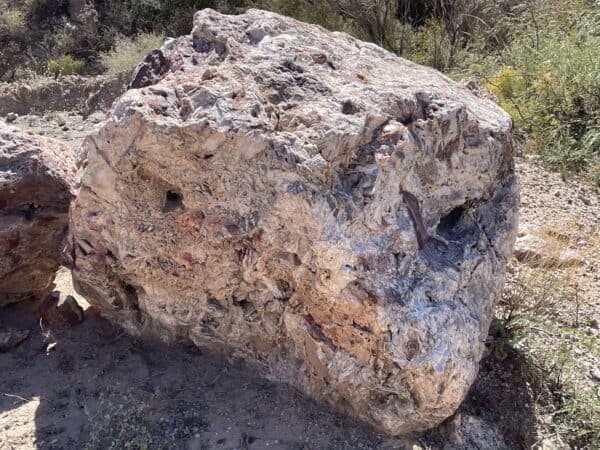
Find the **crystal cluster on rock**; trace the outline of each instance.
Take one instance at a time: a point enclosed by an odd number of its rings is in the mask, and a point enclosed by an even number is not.
[[[436,71],[408,62],[372,44],[257,9],[234,17],[203,9],[195,15],[192,35],[172,39],[146,57],[134,74],[132,88],[117,101],[103,126],[84,140],[81,158],[85,170],[78,199],[71,212],[73,270],[76,289],[107,317],[136,334],[156,334],[169,341],[191,341],[201,347],[247,361],[270,377],[290,383],[309,395],[351,411],[388,433],[399,434],[435,426],[456,410],[476,376],[495,302],[500,294],[517,229],[518,188],[514,177],[510,117],[489,99],[479,98]]]

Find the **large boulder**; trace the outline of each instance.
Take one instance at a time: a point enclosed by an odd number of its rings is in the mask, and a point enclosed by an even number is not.
[[[388,433],[399,434],[435,426],[455,411],[476,376],[495,302],[500,294],[517,229],[518,190],[513,173],[510,117],[491,101],[477,97],[438,72],[401,59],[374,45],[258,9],[235,17],[204,10],[195,14],[193,34],[170,41],[149,55],[137,69],[131,89],[118,100],[103,127],[84,141],[85,167],[79,196],[71,213],[75,288],[105,315],[135,334],[157,333],[167,340],[191,340],[198,346],[245,359],[271,377],[291,383],[304,392],[350,410]]]
[[[57,141],[23,132],[0,121],[0,306],[29,297],[43,297],[51,292],[53,279],[60,263],[68,226],[68,213],[70,202],[74,198],[75,156],[68,146]]]

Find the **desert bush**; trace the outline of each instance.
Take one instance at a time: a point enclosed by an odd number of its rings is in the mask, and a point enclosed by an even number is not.
[[[4,35],[8,37],[17,37],[21,35],[25,30],[25,17],[24,13],[19,10],[6,8],[0,3],[0,7],[2,7],[2,11],[0,13],[0,36]]]
[[[121,33],[130,36],[142,32],[151,32],[176,36],[189,33],[192,27],[192,14],[201,9],[210,7],[223,12],[231,13],[235,12],[240,8],[247,7],[249,2],[244,0],[118,0],[96,0],[95,5],[103,23],[109,23]]]
[[[152,33],[142,33],[132,38],[121,35],[117,38],[113,48],[109,51],[101,53],[100,58],[101,63],[108,74],[116,74],[133,68],[141,61],[147,53],[156,48],[160,47],[164,39],[164,36]]]
[[[73,58],[71,55],[65,55],[58,58],[52,58],[47,61],[47,70],[48,74],[56,77],[60,75],[72,75],[84,73],[83,72],[86,65],[85,61]]]
[[[43,24],[59,16],[67,14],[69,4],[68,0],[24,0],[22,7],[29,20],[34,23]]]
[[[491,343],[494,354],[504,356],[506,347],[512,347],[518,350],[518,354],[528,362],[525,366],[530,368],[530,373],[525,374],[530,381],[537,402],[536,409],[544,409],[551,421],[545,424],[572,448],[591,448],[600,438],[600,401],[593,389],[581,383],[581,374],[587,370],[580,357],[584,352],[600,358],[600,343],[597,337],[588,334],[578,324],[579,305],[582,300],[576,285],[571,284],[573,267],[540,267],[535,259],[521,263],[511,262],[509,280],[497,309],[499,321],[496,341]],[[559,242],[555,242],[556,251],[565,246]]]
[[[488,87],[499,99],[501,104],[511,115],[517,127],[523,130],[528,136],[525,148],[539,155],[549,166],[567,173],[583,172],[596,183],[600,183],[599,159],[600,161],[600,10],[587,7],[587,2],[566,6],[558,1],[523,13],[515,19],[512,40],[499,57],[495,55],[483,55],[483,65],[470,67],[476,73],[484,78]]]

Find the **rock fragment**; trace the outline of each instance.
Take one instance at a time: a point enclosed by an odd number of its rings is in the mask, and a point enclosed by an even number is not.
[[[271,13],[253,10],[236,17],[205,10],[195,14],[193,34],[172,40],[147,57],[134,75],[133,87],[116,102],[105,123],[82,144],[84,172],[79,196],[71,213],[75,289],[104,315],[134,334],[157,334],[167,341],[185,341],[249,361],[268,376],[293,384],[306,393],[351,411],[390,434],[400,434],[432,427],[454,413],[476,376],[494,306],[502,290],[506,261],[511,255],[517,227],[518,190],[514,174],[509,116],[490,100],[479,98],[436,71],[405,61],[376,46]]]
[[[54,140],[25,133],[0,121],[0,306],[31,296],[45,296],[50,292],[55,273],[58,268],[68,225],[68,209],[73,196],[73,187],[75,165],[73,152],[69,147]]]
[[[508,447],[500,429],[497,424],[490,423],[478,417],[467,414],[463,412],[458,412],[444,423],[441,428],[442,434],[447,440],[443,448],[448,450],[460,448],[461,449],[478,449],[489,448],[500,449]]]
[[[563,238],[547,232],[542,229],[537,227],[525,226],[520,230],[515,244],[514,253],[517,260],[528,263],[535,266],[539,266],[548,268],[559,267],[582,266],[584,262],[578,252],[568,248]]]
[[[20,330],[12,328],[0,328],[0,352],[5,352],[15,347],[28,338],[30,334],[30,330]]]

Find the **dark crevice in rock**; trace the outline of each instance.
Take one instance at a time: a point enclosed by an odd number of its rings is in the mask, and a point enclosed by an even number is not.
[[[245,314],[252,312],[254,309],[252,305],[252,303],[245,299],[240,299],[234,298],[233,301],[234,306],[236,306],[240,308],[244,311],[244,315]]]
[[[210,40],[204,37],[195,35],[193,38],[192,45],[195,50],[200,53],[210,53],[213,49],[219,56],[223,57],[227,54],[227,47],[225,43],[217,40]]]
[[[183,207],[183,198],[181,194],[177,192],[169,189],[166,193],[164,206],[163,208],[163,212],[167,213]]]
[[[24,211],[24,218],[28,221],[32,221],[34,217],[36,209],[36,208],[35,204],[30,204]]]
[[[446,234],[458,225],[462,217],[466,210],[464,205],[463,205],[453,209],[446,215],[441,218],[438,225],[437,229],[439,234],[444,235]]]
[[[350,115],[355,114],[359,111],[359,109],[351,100],[347,100],[342,103],[342,113],[346,115]]]
[[[225,306],[214,297],[209,295],[207,299],[207,302],[210,307],[217,311],[226,313],[229,310]]]
[[[336,347],[331,339],[325,335],[323,331],[321,326],[315,321],[312,315],[308,314],[304,318],[310,328],[310,333],[313,338],[317,341],[324,343],[332,349],[336,349]]]
[[[124,290],[127,304],[130,309],[135,309],[135,310],[139,309],[139,301],[138,292],[136,288],[132,285],[125,282],[123,286]]]
[[[304,68],[297,64],[292,60],[291,59],[287,59],[283,61],[279,67],[279,70],[283,71],[287,71],[299,73],[304,73]]]
[[[370,334],[374,333],[373,332],[368,326],[364,326],[353,321],[352,326],[357,329],[363,332]]]

